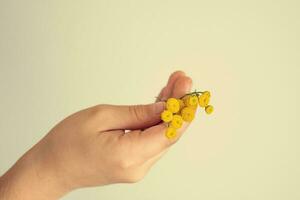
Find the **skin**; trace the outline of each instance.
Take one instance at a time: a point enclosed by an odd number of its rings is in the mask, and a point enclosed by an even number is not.
[[[160,113],[165,109],[165,103],[158,100],[164,100],[170,97],[180,97],[191,90],[192,84],[192,80],[181,71],[177,71],[170,76],[166,86],[161,90],[156,103],[145,105],[122,106],[108,105],[103,104],[85,109],[73,114],[62,121],[58,124],[43,138],[19,159],[0,179],[0,199],[44,200],[57,199],[77,188],[106,185],[117,183],[135,183],[142,179],[150,169],[173,144],[176,143],[188,126],[186,122],[178,132],[178,136],[173,140],[168,140],[165,136],[166,124],[160,122]]]

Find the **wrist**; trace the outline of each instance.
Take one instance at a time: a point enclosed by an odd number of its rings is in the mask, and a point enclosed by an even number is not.
[[[9,200],[12,199],[16,200],[20,199],[24,200],[31,199],[42,199],[44,200],[57,199],[70,191],[70,189],[65,185],[63,181],[63,177],[60,177],[57,170],[52,162],[44,158],[44,155],[41,154],[41,148],[40,150],[37,144],[35,147],[30,150],[25,154],[15,163],[13,167],[8,170],[0,179],[0,200],[3,199]]]

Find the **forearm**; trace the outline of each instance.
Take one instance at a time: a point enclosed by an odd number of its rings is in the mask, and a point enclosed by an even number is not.
[[[65,194],[67,191],[63,185],[59,180],[55,172],[52,168],[51,163],[42,163],[39,157],[35,154],[35,150],[30,150],[15,163],[13,167],[8,170],[0,179],[0,200],[12,200],[10,199],[17,200],[21,199],[24,200],[36,200],[34,199],[44,200],[57,199]],[[46,166],[49,164],[51,166]]]

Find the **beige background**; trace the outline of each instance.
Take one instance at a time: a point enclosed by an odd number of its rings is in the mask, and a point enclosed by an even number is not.
[[[201,112],[186,134],[150,172],[142,182],[132,185],[116,185],[78,190],[67,195],[62,199],[126,199],[134,200],[149,199],[196,200],[203,199],[208,200],[225,199],[236,200],[245,199],[265,200],[300,199],[300,135],[299,119],[300,63],[300,1],[261,1],[192,1],[188,0],[158,1],[80,1],[0,0],[0,174],[4,173],[20,156],[47,133],[49,129],[66,116],[80,109],[99,103],[134,104],[151,102],[165,83],[169,74],[178,68],[185,71],[194,79],[194,89],[207,89],[213,92],[212,102],[216,109],[214,115],[206,116]]]

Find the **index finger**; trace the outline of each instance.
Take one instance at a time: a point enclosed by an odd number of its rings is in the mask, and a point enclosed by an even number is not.
[[[171,96],[175,86],[176,82],[180,77],[184,77],[185,75],[186,74],[182,71],[176,71],[172,73],[169,78],[167,84],[160,92],[156,100],[156,102],[163,100],[165,100]]]

